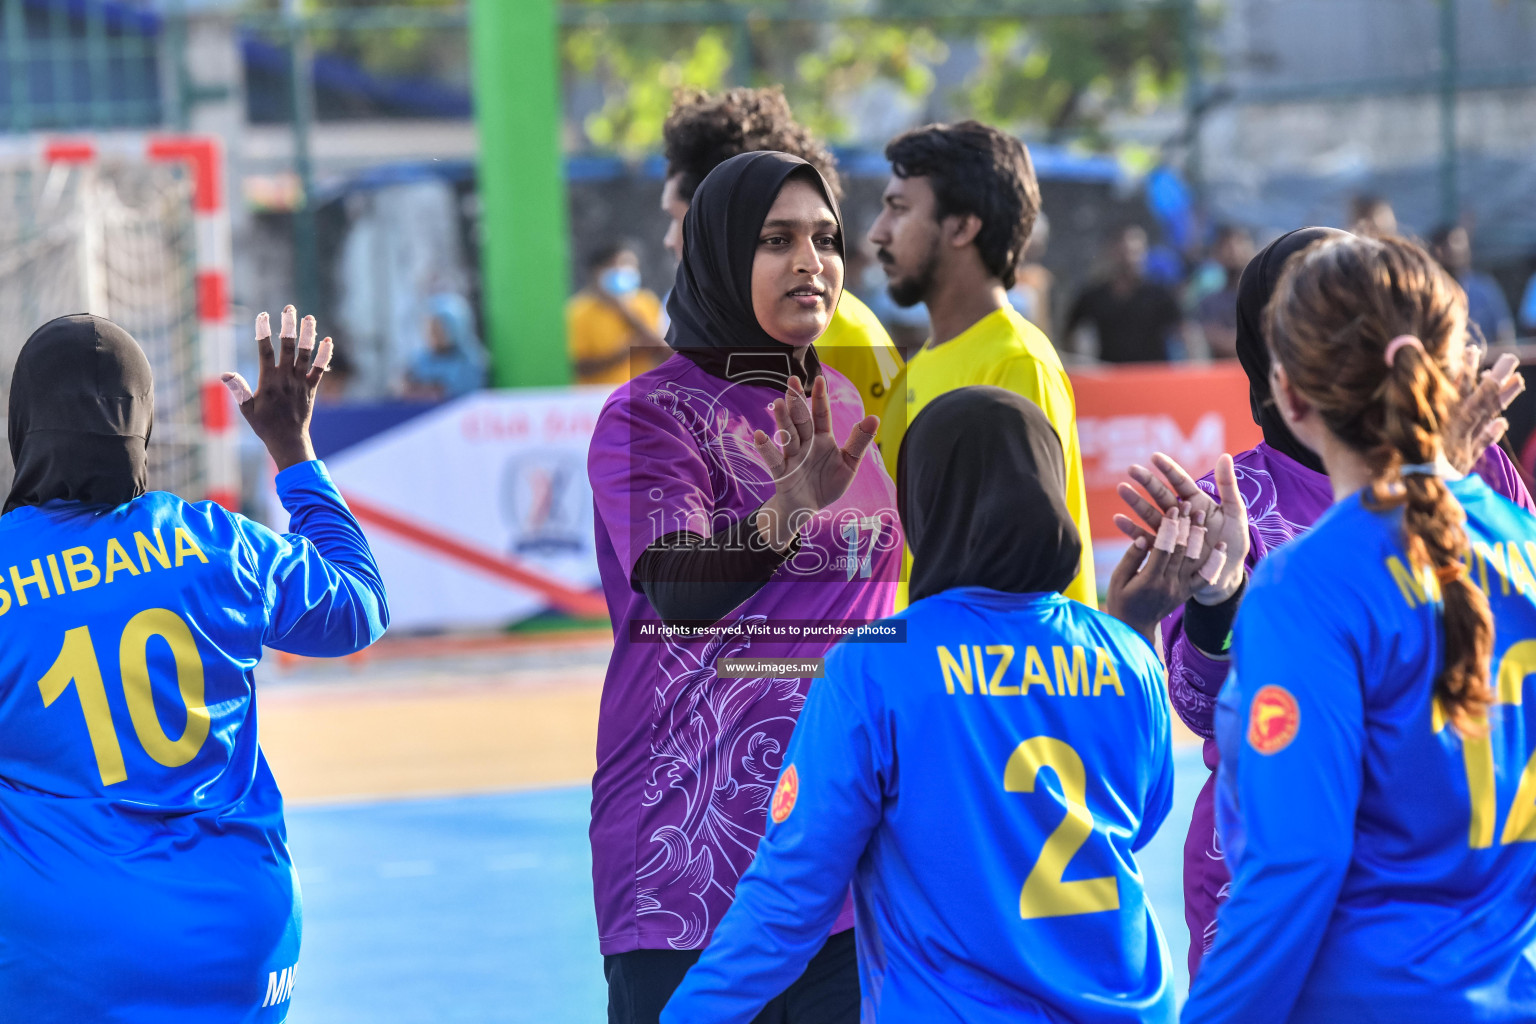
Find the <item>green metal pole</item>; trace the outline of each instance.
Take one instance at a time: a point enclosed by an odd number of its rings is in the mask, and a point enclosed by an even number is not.
[[[1456,126],[1459,68],[1457,34],[1457,0],[1441,0],[1441,30],[1440,35],[1441,65],[1440,116],[1442,155],[1441,153],[1440,197],[1442,222],[1451,223],[1459,218],[1457,130]]]
[[[472,0],[470,33],[479,144],[478,185],[482,211],[482,291],[486,332],[492,357],[493,383],[500,387],[561,385],[571,380],[565,337],[564,304],[569,291],[567,214],[560,143],[561,117],[556,0]]]

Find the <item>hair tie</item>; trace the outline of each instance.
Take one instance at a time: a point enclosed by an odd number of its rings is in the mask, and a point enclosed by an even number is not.
[[[1404,347],[1413,347],[1418,349],[1421,353],[1425,352],[1423,344],[1418,338],[1412,335],[1404,334],[1396,337],[1390,341],[1384,352],[1384,361],[1389,368],[1393,366],[1397,352]]]
[[[1440,466],[1436,461],[1431,463],[1405,464],[1400,467],[1401,476],[1416,475],[1432,476],[1439,475]]]
[[[1468,575],[1468,570],[1465,563],[1458,561],[1448,565],[1438,568],[1435,573],[1437,579],[1440,584],[1445,585],[1455,582]]]

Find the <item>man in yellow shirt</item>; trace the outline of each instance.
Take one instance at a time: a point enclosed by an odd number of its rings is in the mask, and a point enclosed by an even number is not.
[[[816,166],[839,201],[842,189],[832,153],[795,120],[779,88],[735,88],[715,97],[701,91],[680,92],[662,129],[667,167],[661,205],[672,221],[663,241],[677,259],[682,260],[682,225],[696,188],[714,167],[741,152],[780,151],[799,157]],[[828,330],[814,345],[822,364],[836,369],[858,387],[867,413],[882,416],[904,361],[883,326],[869,308],[845,288]]]
[[[968,385],[997,385],[1030,399],[1044,411],[1060,438],[1065,454],[1068,509],[1084,540],[1090,537],[1084,476],[1072,386],[1049,339],[1009,305],[1006,295],[1040,208],[1039,190],[1027,149],[1017,139],[976,121],[932,126],[910,131],[891,142],[884,151],[894,170],[882,196],[882,211],[868,233],[887,274],[889,294],[899,306],[926,303],[933,332],[928,342],[905,364],[903,401],[890,401],[880,429],[881,450],[893,477],[906,424],[939,394]],[[1095,608],[1097,595],[1091,545],[1084,543],[1079,574],[1064,593]]]
[[[641,286],[638,257],[628,246],[612,245],[595,252],[588,262],[589,285],[569,300],[566,309],[569,353],[578,385],[617,385],[659,364],[671,353],[659,331],[661,308],[657,295]]]

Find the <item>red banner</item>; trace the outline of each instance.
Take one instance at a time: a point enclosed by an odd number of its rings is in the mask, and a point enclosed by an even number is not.
[[[1094,539],[1124,539],[1112,523],[1113,514],[1127,510],[1115,490],[1117,483],[1130,480],[1125,471],[1132,462],[1147,465],[1153,452],[1165,452],[1197,477],[1210,471],[1223,451],[1234,455],[1257,444],[1263,437],[1252,419],[1248,394],[1248,381],[1239,364],[1233,361],[1192,367],[1175,364],[1076,370],[1069,372],[1075,392],[1078,428],[1086,479],[1091,530]]]

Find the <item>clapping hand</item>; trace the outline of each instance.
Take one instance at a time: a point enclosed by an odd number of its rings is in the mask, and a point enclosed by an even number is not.
[[[775,551],[787,550],[802,526],[817,512],[842,496],[850,486],[861,460],[873,440],[880,421],[871,414],[855,425],[844,445],[839,447],[832,435],[831,409],[825,378],[817,377],[808,396],[799,377],[791,376],[785,396],[769,404],[778,430],[772,438],[760,430],[754,432],[754,445],[768,469],[777,490],[758,515],[758,529]]]
[[[1202,604],[1215,605],[1230,598],[1241,586],[1249,547],[1248,524],[1231,457],[1224,454],[1217,463],[1216,480],[1221,502],[1209,497],[1175,460],[1158,452],[1152,462],[1162,477],[1137,464],[1128,473],[1153,497],[1150,502],[1128,484],[1121,484],[1117,491],[1139,518],[1116,514],[1114,524],[1133,541],[1110,580],[1109,611],[1146,634],[1145,623],[1155,624],[1191,598]]]
[[[1456,469],[1464,473],[1471,471],[1488,447],[1498,441],[1508,429],[1509,423],[1501,414],[1525,388],[1525,381],[1518,372],[1519,360],[1513,353],[1502,354],[1493,367],[1479,376],[1476,371],[1481,364],[1482,350],[1469,344],[1466,348],[1466,367],[1462,377],[1464,397],[1452,414],[1446,430],[1446,450]]]

